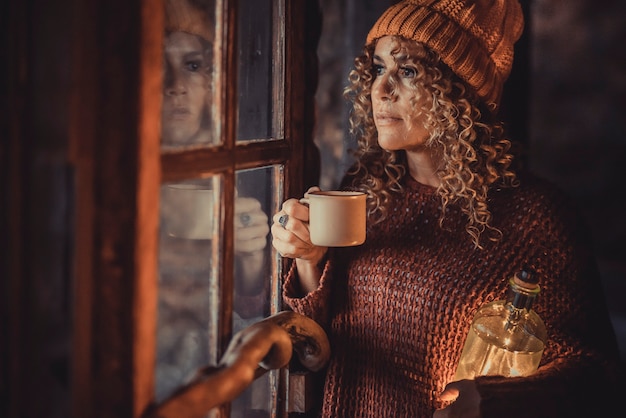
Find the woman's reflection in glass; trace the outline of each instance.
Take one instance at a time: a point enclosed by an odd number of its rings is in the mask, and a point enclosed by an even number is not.
[[[210,144],[212,140],[210,129],[210,105],[212,98],[212,44],[213,36],[211,18],[205,10],[185,0],[166,0],[166,24],[164,38],[164,75],[162,113],[162,146],[171,147],[199,144]]]
[[[211,210],[196,210],[193,216],[185,216],[185,230],[196,231],[193,237],[168,234],[167,231],[183,213],[190,213],[184,206],[196,199],[185,199],[174,193],[166,193],[168,187],[193,195],[210,183],[207,179],[191,179],[176,185],[163,185],[161,197],[161,221],[159,309],[157,364],[157,398],[161,399],[185,381],[197,369],[209,361],[207,325],[215,311],[209,304],[208,292],[215,279],[210,277],[212,248],[212,227],[203,234],[197,230],[199,225],[214,225],[205,218],[220,219]],[[162,149],[178,149],[196,145],[213,145],[217,142],[211,130],[213,21],[208,13],[190,0],[166,0],[166,18],[163,60]],[[269,220],[267,214],[272,210],[272,167],[237,171],[236,180],[237,186],[234,213],[234,238],[235,262],[233,327],[235,332],[269,314]],[[233,404],[233,416],[237,416],[238,411],[257,409],[253,404],[266,404],[268,389],[266,378],[254,383],[256,393],[261,393],[261,402],[248,392]]]

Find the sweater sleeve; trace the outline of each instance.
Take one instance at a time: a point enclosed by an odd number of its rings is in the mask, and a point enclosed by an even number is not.
[[[310,318],[314,320],[324,328],[327,329],[329,318],[329,308],[332,278],[332,262],[329,258],[325,263],[319,285],[317,289],[303,296],[299,281],[296,263],[292,263],[291,266],[284,279],[283,290],[283,301],[294,311]]]

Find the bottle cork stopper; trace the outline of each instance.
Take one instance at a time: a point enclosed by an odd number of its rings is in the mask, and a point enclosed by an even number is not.
[[[534,271],[528,267],[523,267],[525,268],[518,272],[514,276],[514,280],[515,284],[530,290],[536,289],[539,285],[538,284],[538,278]]]

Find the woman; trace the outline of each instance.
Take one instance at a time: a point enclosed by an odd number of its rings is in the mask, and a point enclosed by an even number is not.
[[[179,30],[166,32],[164,43],[164,75],[162,117],[162,146],[167,147],[177,147],[196,144],[210,144],[212,141],[210,129],[210,114],[208,104],[211,100],[210,89],[211,78],[210,71],[212,63],[211,54],[211,44],[200,35]]]
[[[190,145],[216,145],[216,141],[211,135],[210,123],[211,117],[209,105],[212,101],[212,61],[213,19],[208,11],[212,10],[211,2],[204,4],[188,0],[166,0],[165,5],[165,30],[163,54],[164,58],[164,68],[161,142],[164,149],[180,149]],[[237,171],[237,195],[235,201],[235,242],[237,285],[240,298],[235,301],[242,311],[251,311],[249,296],[264,299],[265,276],[269,267],[266,261],[267,238],[269,231],[267,209],[269,205],[265,194],[267,173],[265,169]],[[165,223],[185,200],[163,201]],[[206,187],[207,180],[197,180],[200,186]],[[213,212],[207,211],[208,216],[213,216]],[[167,199],[168,194],[164,192],[163,197]],[[254,315],[262,315],[262,311]]]
[[[212,179],[188,179],[180,184],[163,184],[161,188],[161,213],[159,317],[157,375],[157,399],[162,399],[181,384],[189,374],[209,362],[210,356],[208,344],[207,326],[211,313],[209,299],[211,282],[213,245],[212,236],[217,217],[211,207],[212,195],[206,196],[212,188]],[[180,151],[190,146],[214,146],[218,144],[211,131],[212,61],[213,22],[210,2],[200,3],[187,0],[166,0],[165,5],[165,31],[163,52],[162,129],[161,142],[163,149]],[[233,303],[235,332],[269,315],[270,268],[269,257],[269,218],[267,214],[271,205],[268,195],[269,170],[264,168],[237,171],[234,213],[234,288]],[[243,409],[240,398],[237,408]]]
[[[356,58],[346,95],[352,101],[351,127],[357,138],[356,161],[341,186],[368,193],[368,227],[366,243],[358,247],[329,249],[313,246],[308,238],[308,208],[294,199],[287,200],[272,220],[273,245],[282,256],[295,259],[284,280],[283,297],[288,306],[325,326],[331,342],[332,359],[326,374],[322,412],[323,417],[547,417],[602,416],[613,382],[611,372],[618,363],[618,352],[587,234],[571,202],[550,184],[518,171],[511,143],[496,116],[502,88],[512,66],[513,48],[523,29],[522,11],[516,0],[416,0],[399,2],[384,12],[368,34],[363,56]],[[542,292],[534,307],[548,327],[548,340],[538,372],[528,377],[482,376],[474,380],[452,381],[473,315],[482,304],[505,296],[507,279],[528,264],[538,273]]]

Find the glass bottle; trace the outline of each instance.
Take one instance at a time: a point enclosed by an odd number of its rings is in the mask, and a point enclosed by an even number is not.
[[[509,281],[509,290],[506,300],[498,300],[483,305],[475,315],[462,352],[455,376],[453,380],[472,379],[476,376],[489,375],[512,376],[526,376],[535,372],[539,364],[547,338],[547,333],[543,321],[531,307],[540,290],[536,275],[528,268],[515,274]]]

